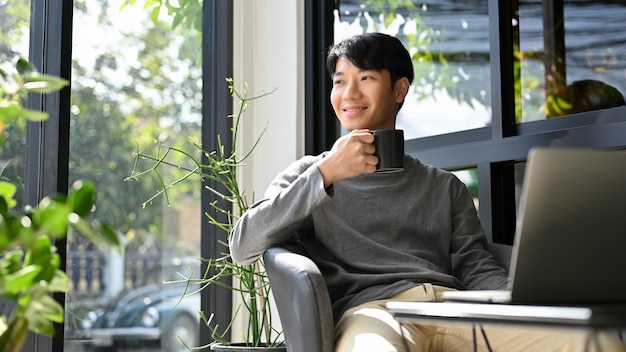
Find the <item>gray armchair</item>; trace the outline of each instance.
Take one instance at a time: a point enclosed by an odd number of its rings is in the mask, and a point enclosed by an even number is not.
[[[313,261],[306,256],[294,253],[284,248],[276,247],[266,251],[263,257],[266,269],[281,321],[286,341],[287,350],[291,352],[334,352],[334,325],[329,294],[324,280],[320,271]]]
[[[266,251],[263,257],[266,269],[275,299],[278,312],[282,323],[288,352],[334,352],[334,325],[329,294],[324,280],[316,264],[307,257],[276,246]],[[511,245],[489,244],[488,248],[494,255],[498,261],[508,269],[511,253]]]

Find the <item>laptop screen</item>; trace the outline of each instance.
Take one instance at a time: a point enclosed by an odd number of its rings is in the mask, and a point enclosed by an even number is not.
[[[626,262],[623,258],[626,250],[626,151],[608,151],[581,149],[535,148],[530,151],[522,189],[512,258],[510,287],[513,301],[528,303],[553,303],[626,302],[626,282],[623,278],[626,271]]]

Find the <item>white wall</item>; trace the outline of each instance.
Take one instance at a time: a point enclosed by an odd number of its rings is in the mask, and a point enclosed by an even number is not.
[[[244,184],[249,201],[255,193],[255,199],[261,199],[267,186],[278,172],[282,171],[290,163],[303,155],[304,147],[304,52],[303,0],[239,0],[234,2],[234,77],[236,85],[242,87],[244,82],[249,82],[251,96],[276,89],[273,93],[252,103],[244,118],[238,150],[248,150],[266,126],[266,131],[255,151],[252,159],[247,161],[246,166],[240,168],[240,179]]]
[[[249,202],[262,199],[264,191],[276,175],[304,154],[304,6],[302,0],[234,0],[234,75],[235,86],[242,88],[247,81],[250,91],[249,96],[256,96],[275,89],[270,95],[252,102],[243,118],[237,147],[239,151],[247,151],[266,127],[266,131],[256,148],[251,159],[246,161],[246,165],[238,169],[239,179],[244,188]],[[232,338],[240,340],[239,331],[246,329],[245,318],[240,312],[234,325]],[[238,294],[234,293],[233,312],[239,300]],[[274,316],[274,323],[278,322],[277,312]]]

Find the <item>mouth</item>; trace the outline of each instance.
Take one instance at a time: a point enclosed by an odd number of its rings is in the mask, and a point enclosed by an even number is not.
[[[347,106],[349,107],[344,107],[342,110],[347,113],[354,113],[363,111],[367,109],[367,107],[363,106]]]

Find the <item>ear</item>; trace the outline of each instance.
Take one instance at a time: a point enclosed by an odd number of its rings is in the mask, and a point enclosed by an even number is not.
[[[410,87],[410,83],[407,77],[402,77],[395,82],[394,90],[394,94],[396,103],[402,103],[408,93]]]

